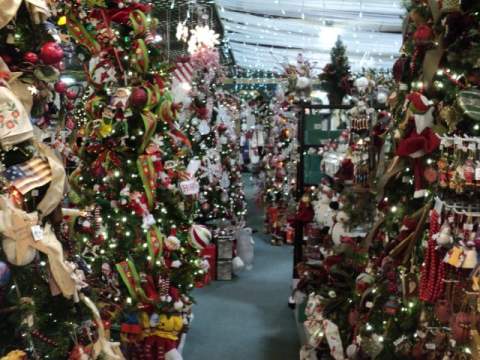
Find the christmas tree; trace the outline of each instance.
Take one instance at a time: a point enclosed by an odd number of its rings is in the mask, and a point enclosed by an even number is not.
[[[478,296],[478,272],[471,272],[478,267],[477,250],[480,231],[477,215],[478,179],[475,175],[478,164],[479,117],[475,108],[479,102],[478,65],[474,54],[478,53],[479,5],[473,2],[451,2],[437,3],[411,2],[408,9],[409,14],[401,57],[394,63],[393,74],[397,84],[389,99],[395,125],[388,131],[392,147],[387,156],[386,171],[380,175],[376,183],[378,210],[372,229],[360,245],[369,255],[368,262],[359,267],[355,275],[355,290],[350,296],[350,302],[328,316],[338,324],[338,329],[329,323],[328,344],[339,349],[339,342],[332,343],[332,334],[337,333],[343,342],[342,347],[349,358],[359,357],[380,359],[477,358],[478,352],[476,315]],[[340,281],[323,290],[324,299],[311,299],[311,304],[334,302],[340,289],[344,292],[347,281]]]
[[[192,149],[195,156],[202,162],[198,173],[200,188],[200,207],[197,212],[197,220],[203,223],[220,220],[224,222],[228,221],[237,223],[241,221],[245,213],[246,204],[244,200],[243,189],[238,162],[239,158],[239,150],[235,126],[232,116],[237,112],[230,104],[231,97],[217,87],[223,77],[223,70],[219,62],[219,55],[218,50],[207,43],[203,43],[192,49],[192,54],[188,58],[177,64],[177,68],[188,69],[192,74],[191,83],[175,81],[175,97],[182,101],[184,108],[181,115],[183,119],[182,127],[192,143]]]
[[[326,64],[322,72],[319,76],[321,83],[321,88],[328,93],[330,105],[340,105],[344,96],[348,94],[351,86],[349,76],[350,78],[350,70],[349,61],[346,52],[346,48],[340,38],[338,38],[334,46],[331,50],[330,55],[331,60],[330,63]]]
[[[66,5],[69,33],[77,43],[79,54],[86,64],[87,88],[80,104],[86,111],[83,118],[76,118],[80,130],[72,133],[72,140],[78,145],[80,165],[70,176],[72,187],[70,199],[80,209],[87,211],[87,216],[78,217],[72,230],[92,271],[90,278],[103,319],[110,326],[114,336],[121,339],[123,354],[130,359],[141,357],[152,359],[166,354],[166,358],[179,358],[180,354],[176,349],[181,334],[186,331],[193,299],[189,294],[203,270],[198,251],[208,243],[210,235],[206,229],[193,224],[198,186],[193,176],[199,165],[197,161],[191,161],[191,144],[187,136],[180,131],[176,121],[178,107],[173,103],[168,87],[169,65],[161,61],[164,57],[162,46],[156,33],[157,21],[150,14],[150,6],[135,1],[129,2],[106,1],[98,2],[85,1]]]
[[[66,175],[63,163],[49,146],[41,142],[43,134],[50,136],[50,131],[55,131],[54,124],[62,122],[63,112],[55,106],[64,102],[63,87],[59,81],[63,67],[64,51],[61,45],[62,37],[52,23],[54,9],[42,1],[17,1],[2,4],[0,26],[0,64],[1,72],[0,97],[1,159],[2,167],[0,205],[2,244],[0,256],[0,312],[2,320],[0,327],[0,356],[6,355],[36,359],[54,359],[65,358],[72,349],[82,347],[93,359],[110,353],[112,359],[119,358],[116,346],[108,341],[102,324],[96,326],[94,320],[101,320],[96,314],[96,308],[85,294],[87,287],[85,275],[89,271],[76,251],[68,232],[69,223],[63,218],[62,212]],[[32,122],[46,130],[34,129]]]

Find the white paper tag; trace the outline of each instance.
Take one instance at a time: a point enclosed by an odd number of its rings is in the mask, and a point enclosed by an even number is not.
[[[435,350],[436,348],[436,344],[434,343],[426,343],[425,346],[426,349],[429,350]]]
[[[184,195],[194,195],[199,193],[199,185],[197,181],[193,179],[191,180],[190,180],[183,181],[179,184],[182,192]]]
[[[31,230],[33,238],[36,241],[41,241],[43,238],[43,230],[40,225],[35,225],[31,227]]]

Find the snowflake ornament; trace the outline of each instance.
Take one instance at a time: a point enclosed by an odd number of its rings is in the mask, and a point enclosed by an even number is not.
[[[189,53],[193,54],[202,49],[207,48],[212,48],[219,44],[219,34],[216,33],[211,29],[207,26],[197,26],[193,29],[189,31],[191,35],[188,41],[188,49]]]
[[[187,42],[188,38],[189,30],[189,28],[187,27],[185,22],[181,22],[183,23],[178,23],[176,30],[176,39],[180,41]]]

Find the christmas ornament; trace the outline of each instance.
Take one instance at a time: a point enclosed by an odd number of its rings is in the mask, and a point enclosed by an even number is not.
[[[63,49],[61,47],[58,43],[51,41],[53,42],[48,42],[46,43],[41,47],[39,56],[42,61],[46,64],[49,65],[57,64],[58,63],[63,59],[64,55]]]
[[[61,81],[57,81],[54,86],[54,89],[57,93],[62,94],[66,92],[68,87],[69,86],[65,83]]]
[[[26,52],[23,57],[24,61],[28,62],[32,64],[36,64],[37,63],[39,58],[37,54],[33,52]]]
[[[190,229],[189,234],[190,235],[189,239],[192,246],[200,250],[201,250],[207,246],[210,242],[212,238],[212,237],[211,233],[206,226],[201,225],[193,224]]]
[[[459,91],[457,101],[459,106],[465,115],[476,121],[480,121],[480,90],[476,89],[469,89],[467,90]]]
[[[144,88],[140,87],[135,87],[137,88],[134,88],[130,96],[129,103],[130,101],[131,106],[138,108],[143,108],[147,103],[148,99],[148,95]]]

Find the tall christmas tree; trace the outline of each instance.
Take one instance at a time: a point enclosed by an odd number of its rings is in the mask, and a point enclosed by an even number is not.
[[[142,358],[151,359],[158,358],[177,359],[181,356],[176,349],[181,335],[187,328],[192,300],[189,294],[197,277],[203,272],[198,252],[209,240],[208,230],[193,224],[192,219],[196,205],[198,186],[193,176],[198,166],[197,161],[190,161],[191,143],[179,129],[176,122],[177,107],[172,101],[168,88],[169,66],[162,61],[162,46],[156,33],[157,22],[150,14],[150,6],[134,1],[123,2],[113,1],[65,3],[69,32],[79,46],[79,53],[86,63],[87,89],[80,105],[86,109],[85,117],[75,119],[82,130],[71,135],[79,147],[80,166],[71,174],[72,189],[70,198],[80,208],[88,212],[88,216],[77,218],[73,230],[93,271],[91,279],[103,320],[110,325],[113,335],[121,338],[123,354],[130,359]]]
[[[336,329],[330,322],[328,332],[338,334],[344,344],[330,342],[332,335],[327,335],[328,343],[346,351],[335,352],[337,356],[383,359],[476,358],[479,353],[476,315],[478,311],[478,264],[477,253],[479,244],[478,199],[479,178],[475,176],[478,165],[479,116],[475,109],[479,103],[479,76],[477,56],[479,49],[479,5],[475,2],[434,2],[412,2],[408,7],[409,15],[401,57],[394,63],[393,74],[397,85],[389,98],[395,125],[389,130],[392,147],[386,169],[376,183],[378,210],[375,223],[369,234],[360,245],[369,254],[368,263],[356,262],[355,283],[348,285],[348,280],[337,281],[322,289],[323,299],[312,299],[312,304],[317,301],[325,307],[343,299],[337,295],[349,288],[350,302],[342,302],[341,311],[329,309],[328,317],[340,326]],[[336,270],[344,268],[336,258]]]
[[[41,129],[32,127],[32,122],[45,128],[61,119],[62,114],[56,106],[65,98],[55,92],[60,89],[58,80],[63,66],[64,51],[61,46],[61,37],[52,22],[52,8],[43,1],[14,1],[2,4],[0,12],[0,117],[1,147],[0,154],[2,166],[0,193],[0,231],[2,235],[2,250],[0,254],[0,357],[9,353],[8,358],[55,359],[66,358],[73,348],[83,348],[93,358],[109,354],[111,359],[119,358],[116,346],[108,341],[102,324],[95,326],[94,320],[100,320],[95,307],[84,293],[88,286],[85,280],[85,274],[88,270],[77,253],[67,230],[69,225],[63,218],[62,213],[66,176],[63,164],[51,148],[42,142]]]
[[[350,75],[350,70],[349,61],[346,52],[346,48],[340,38],[338,38],[330,53],[330,63],[326,64],[322,72],[319,76],[321,83],[321,88],[328,93],[330,105],[340,105],[344,96],[349,93],[350,83],[349,79]]]

